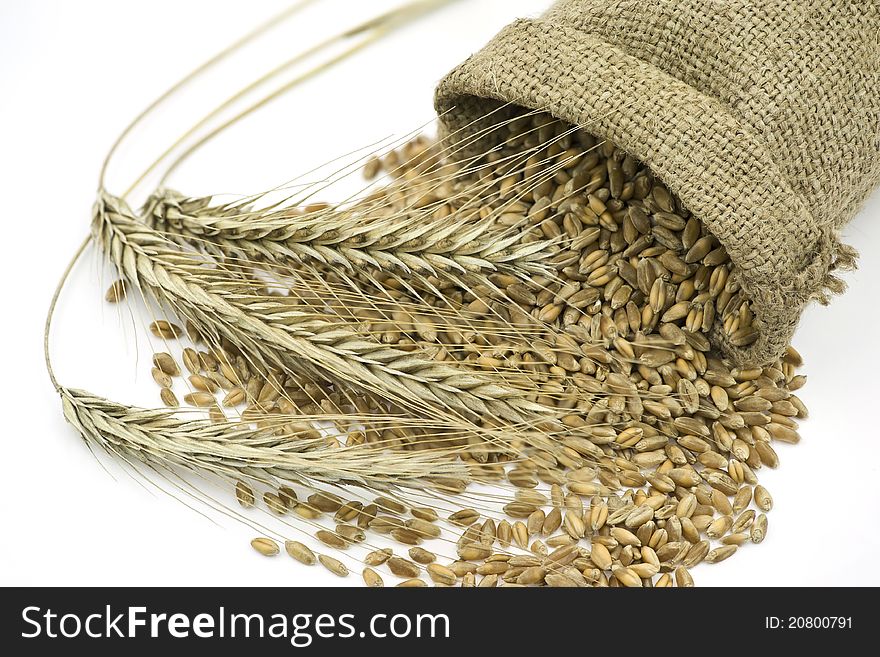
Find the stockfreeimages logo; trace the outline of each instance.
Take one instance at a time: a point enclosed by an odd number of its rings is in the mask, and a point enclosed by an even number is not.
[[[128,607],[119,613],[106,604],[104,611],[85,615],[70,613],[61,613],[35,606],[24,607],[21,618],[26,626],[20,637],[27,639],[45,638],[138,639],[170,637],[174,639],[265,638],[287,640],[295,647],[308,647],[316,639],[409,638],[450,638],[450,623],[447,614],[374,614],[360,631],[355,614],[292,614],[229,613],[221,606],[216,613],[200,613],[193,615],[181,613],[152,613],[145,607]]]

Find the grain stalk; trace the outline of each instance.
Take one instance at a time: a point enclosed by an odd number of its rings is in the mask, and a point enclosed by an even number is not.
[[[210,272],[198,258],[179,250],[161,236],[137,221],[124,203],[104,193],[96,204],[93,225],[95,239],[110,259],[133,285],[174,307],[200,325],[227,336],[246,352],[262,359],[264,363],[284,368],[308,366],[331,373],[334,378],[356,382],[370,391],[389,394],[396,402],[435,412],[450,410],[461,416],[486,415],[517,423],[524,422],[523,413],[543,412],[541,407],[518,398],[515,393],[474,376],[468,377],[441,364],[424,362],[396,349],[366,342],[353,333],[337,327],[326,327],[321,320],[306,323],[310,318],[279,299],[268,303],[262,298],[253,299],[232,282]]]

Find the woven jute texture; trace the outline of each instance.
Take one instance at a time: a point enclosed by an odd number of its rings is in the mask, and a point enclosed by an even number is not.
[[[789,342],[806,302],[843,291],[844,285],[834,271],[854,267],[856,251],[841,244],[838,233],[880,181],[880,0],[560,0],[540,18],[515,21],[440,82],[434,100],[446,135],[469,140],[513,111],[512,105],[548,112],[613,142],[648,165],[725,246],[740,272],[740,282],[752,301],[761,338],[742,350],[730,345],[719,325],[711,332],[714,343],[737,363],[760,364],[779,356]],[[492,147],[493,131],[480,137],[479,148]]]

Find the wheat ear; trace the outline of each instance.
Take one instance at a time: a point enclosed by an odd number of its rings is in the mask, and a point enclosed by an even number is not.
[[[249,259],[269,261],[317,262],[353,271],[365,267],[434,276],[454,276],[476,271],[490,272],[501,271],[524,275],[547,272],[547,256],[555,252],[552,241],[522,243],[519,231],[493,232],[491,222],[453,217],[445,221],[432,221],[429,213],[418,214],[404,221],[398,216],[371,218],[368,211],[361,214],[356,207],[342,212],[329,209],[294,217],[288,211],[242,217],[242,209],[236,205],[209,205],[211,198],[189,198],[171,190],[163,190],[150,197],[142,213],[160,230],[176,233],[200,242],[211,242],[222,253],[240,253]]]
[[[527,417],[547,409],[522,398],[520,393],[494,384],[477,375],[468,375],[442,364],[425,362],[408,353],[367,340],[353,332],[318,320],[303,324],[308,317],[281,299],[269,300],[258,299],[249,307],[249,296],[227,279],[211,276],[203,260],[178,249],[159,234],[137,221],[124,202],[103,191],[95,207],[93,226],[94,237],[107,256],[133,284],[171,305],[181,307],[182,314],[220,334],[229,334],[244,343],[245,351],[258,354],[276,366],[297,368],[306,363],[338,379],[355,382],[370,391],[388,394],[402,406],[416,405],[423,412],[452,412],[460,418],[493,417],[519,424],[528,424]],[[236,331],[226,331],[232,325]]]
[[[273,430],[254,430],[246,423],[215,424],[206,419],[182,420],[168,410],[142,409],[116,403],[81,390],[61,387],[60,391],[65,417],[87,441],[134,460],[147,462],[160,467],[182,466],[188,469],[202,469],[232,477],[247,477],[264,481],[298,481],[304,478],[327,483],[352,482],[382,489],[392,485],[424,485],[433,477],[468,478],[467,468],[451,459],[438,458],[436,451],[406,452],[382,450],[369,446],[327,448],[323,440],[294,439],[288,435],[276,436]]]

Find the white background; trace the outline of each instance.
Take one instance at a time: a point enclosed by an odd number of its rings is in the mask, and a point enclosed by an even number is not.
[[[0,184],[3,194],[3,375],[2,475],[5,493],[0,496],[0,585],[340,585],[360,579],[339,580],[322,570],[302,568],[286,557],[261,558],[247,545],[254,531],[223,517],[211,520],[94,458],[65,422],[42,361],[43,318],[58,276],[87,229],[101,162],[116,136],[135,115],[172,83],[246,31],[283,8],[287,3],[215,1],[81,2],[5,1],[0,5]],[[851,290],[828,307],[808,309],[794,343],[805,357],[809,381],[801,395],[811,410],[798,447],[779,446],[781,469],[760,474],[775,499],[768,537],[761,547],[750,546],[722,565],[697,567],[693,575],[701,585],[880,585],[880,571],[871,564],[880,550],[877,408],[880,355],[876,341],[880,276],[880,199],[875,196],[844,234],[862,252],[861,269],[847,277]],[[432,119],[431,91],[439,78],[516,16],[536,14],[549,3],[540,0],[466,0],[419,21],[261,111],[204,148],[176,173],[171,183],[189,193],[254,192],[280,183],[323,161],[393,134],[401,135]],[[101,301],[108,277],[91,251],[78,266],[60,303],[51,345],[60,381],[124,402],[155,405],[157,392],[148,372],[149,341],[131,319]],[[107,187],[117,194],[191,123],[254,76],[328,35],[397,3],[322,0],[288,23],[263,46],[169,105],[132,136],[110,168]]]

